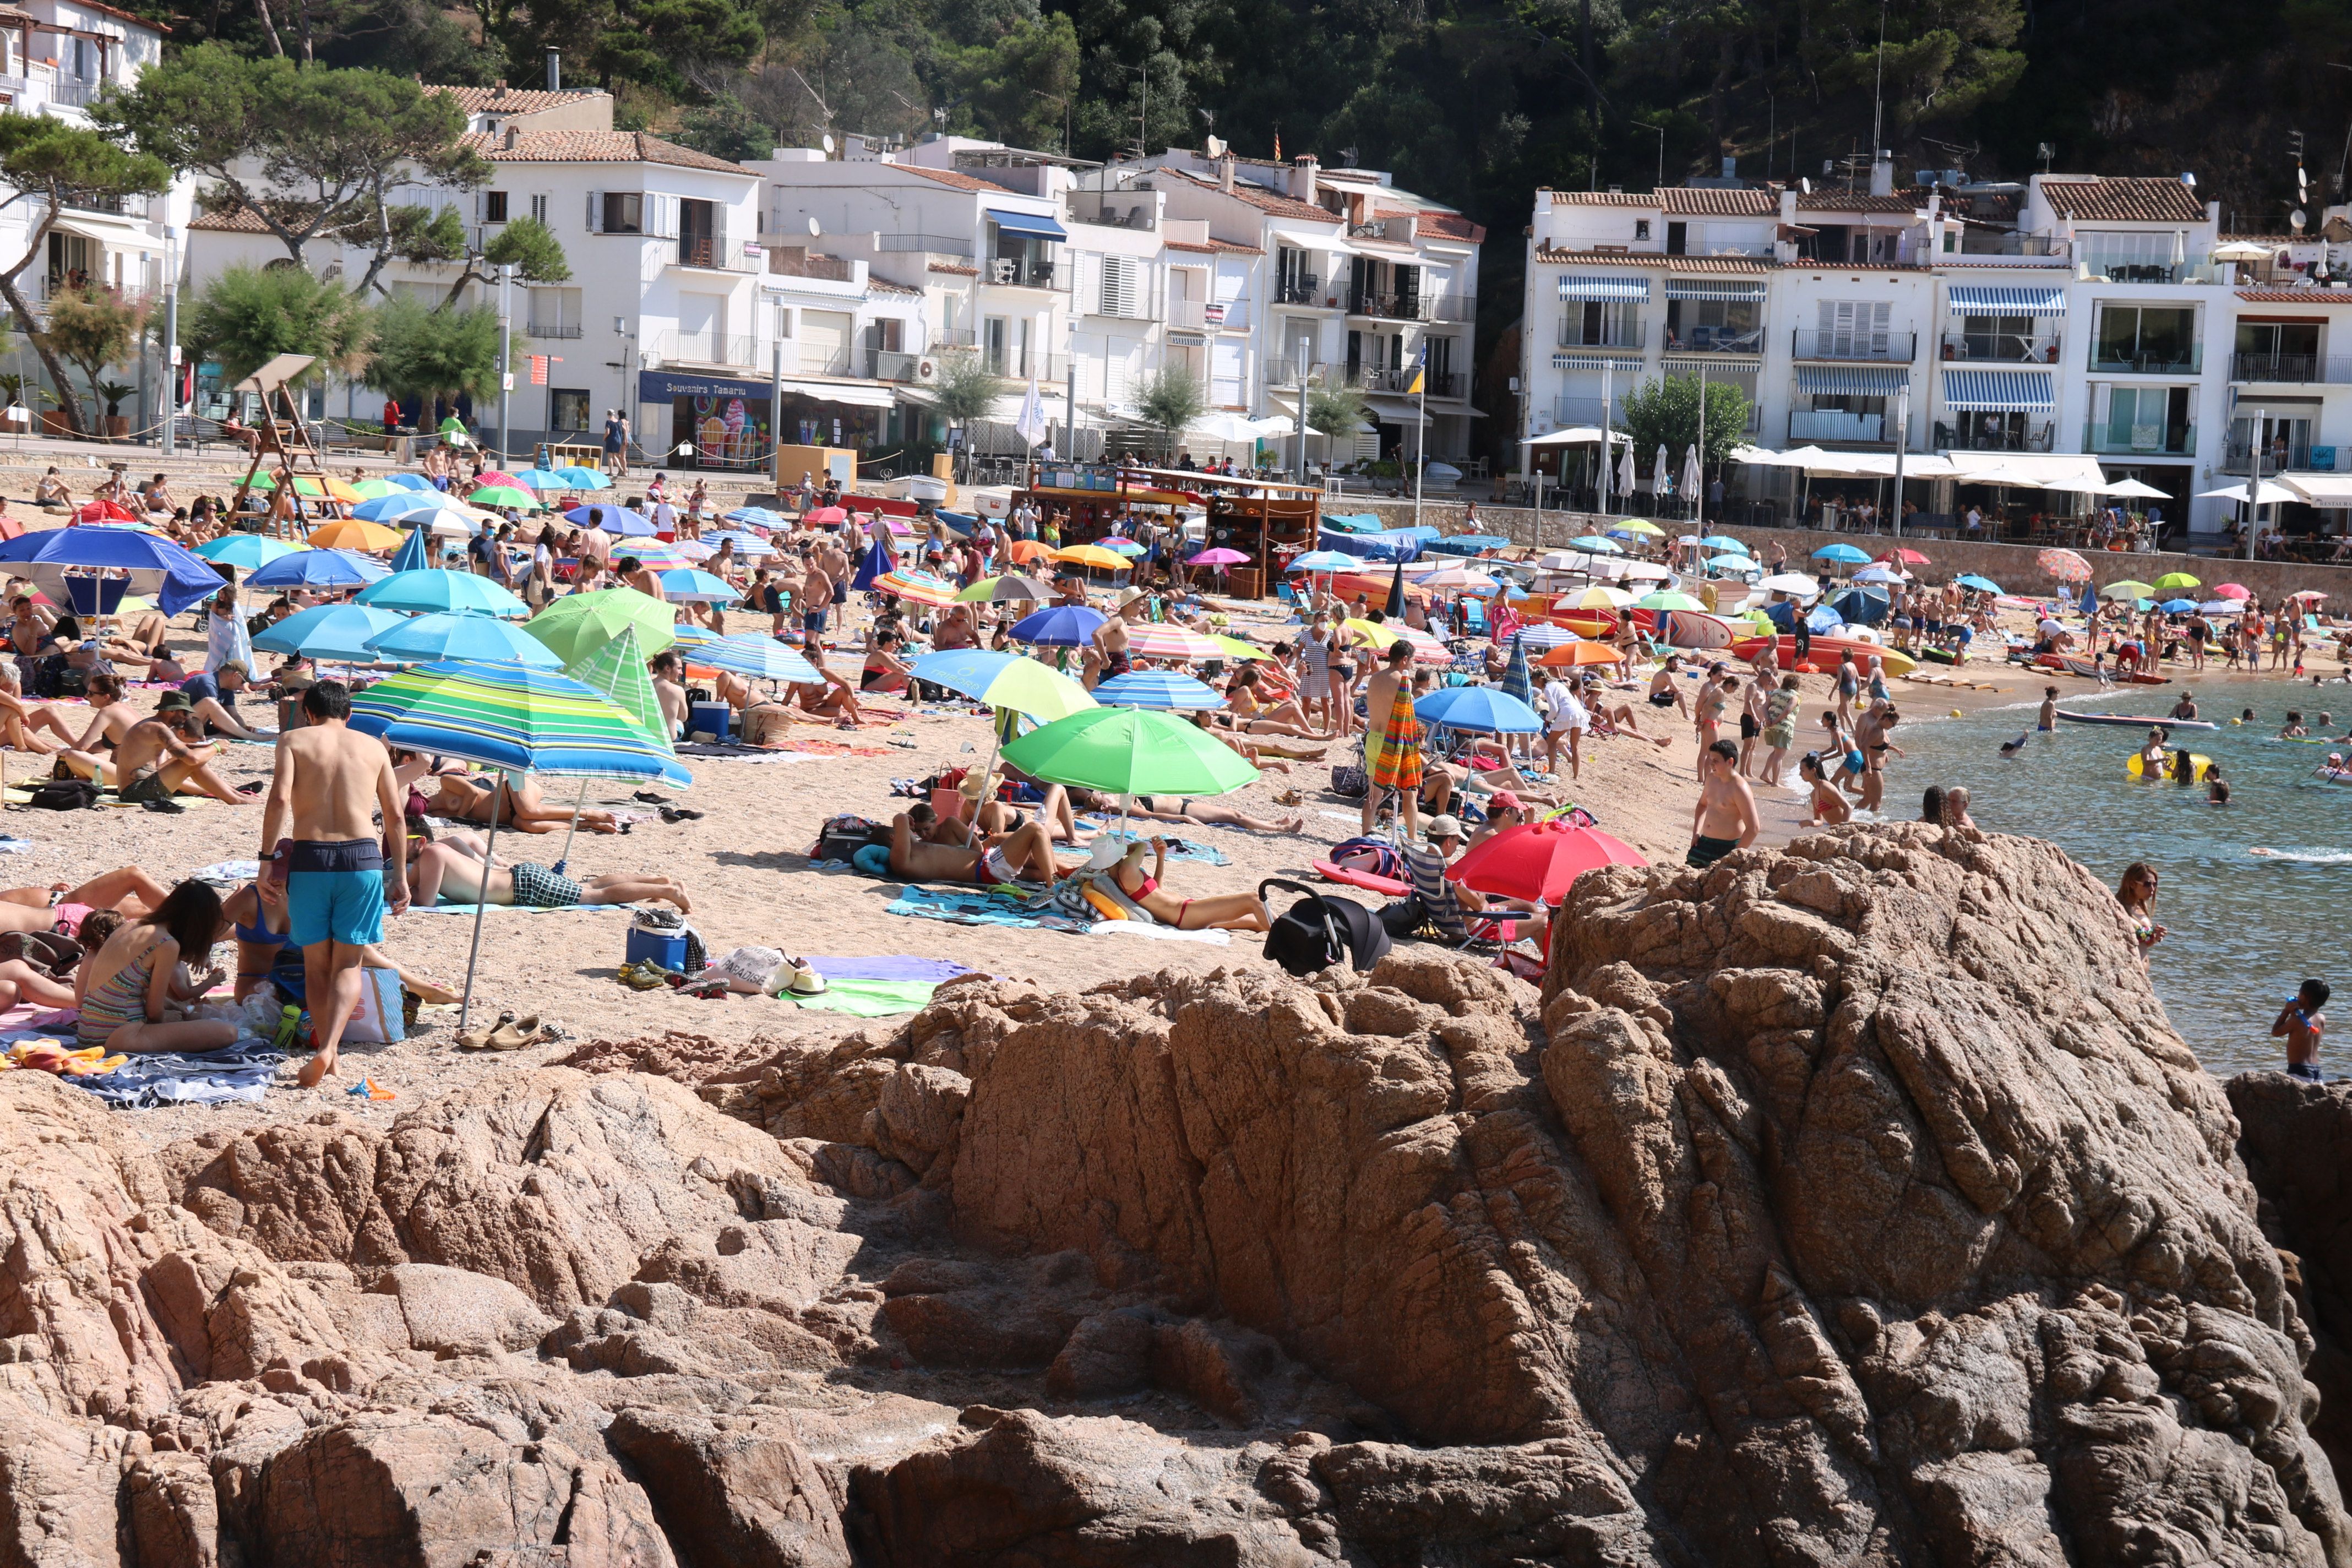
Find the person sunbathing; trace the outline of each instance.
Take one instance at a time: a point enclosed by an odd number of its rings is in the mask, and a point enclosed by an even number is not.
[[[927,803],[919,803],[893,816],[889,862],[892,872],[909,880],[964,882],[985,886],[1024,880],[1050,884],[1062,875],[1045,828],[1034,821],[1010,833],[988,838],[961,822],[940,820]]]
[[[79,737],[54,708],[47,704],[25,701],[13,661],[0,660],[0,739],[11,749],[47,755],[77,743]]]
[[[265,875],[231,893],[223,902],[222,914],[236,940],[237,963],[234,986],[235,998],[242,1002],[265,980],[275,985],[282,998],[299,1004],[306,1000],[307,983],[301,948],[290,942],[290,919],[284,879],[266,874],[272,868],[265,867]],[[461,999],[457,992],[400,966],[372,943],[362,948],[362,967],[393,971],[403,987],[428,1003],[452,1004]]]
[[[1214,826],[1227,826],[1261,833],[1294,833],[1303,826],[1303,814],[1279,818],[1261,818],[1210,800],[1190,797],[1152,795],[1136,797],[1127,814],[1159,821],[1188,821]]]
[[[1290,772],[1286,763],[1264,761],[1268,756],[1307,761],[1321,761],[1325,754],[1326,748],[1317,748],[1311,751],[1285,748],[1269,742],[1245,742],[1230,731],[1228,715],[1202,710],[1192,714],[1195,725],[1264,771]]]
[[[1261,693],[1261,673],[1255,665],[1246,665],[1234,676],[1226,689],[1235,729],[1244,733],[1282,733],[1325,741],[1336,738],[1329,732],[1317,729],[1295,700],[1267,701]]]
[[[1630,736],[1646,741],[1663,749],[1672,745],[1669,738],[1646,734],[1639,730],[1633,705],[1622,701],[1612,702],[1607,695],[1597,689],[1590,692],[1584,699],[1592,720],[1591,731],[1595,737]]]
[[[825,666],[822,648],[810,648],[805,655],[824,678],[824,685],[798,681],[788,688],[802,710],[846,729],[856,728],[864,717],[852,687]]]
[[[49,931],[60,921],[77,929],[84,918],[94,910],[112,910],[135,919],[142,917],[163,901],[169,889],[138,866],[127,866],[95,876],[76,886],[61,882],[0,890],[0,931]]]
[[[463,773],[446,773],[436,775],[436,793],[426,801],[423,813],[486,826],[493,826],[493,804],[495,800],[495,826],[499,829],[542,835],[568,828],[573,819],[573,807],[548,805],[536,785],[526,781],[518,791],[501,773],[494,783],[485,783]],[[579,826],[593,832],[609,835],[625,831],[625,826],[610,810],[590,808],[578,810]]]
[[[958,787],[964,799],[963,816],[985,835],[1000,835],[1016,831],[1029,820],[1017,805],[989,793],[981,774],[971,773]],[[1094,830],[1077,823],[1067,789],[1059,784],[1044,784],[1042,798],[1037,804],[1036,820],[1045,825],[1050,838],[1076,847],[1091,840]]]
[[[1179,899],[1166,886],[1167,840],[1156,836],[1146,843],[1129,842],[1110,874],[1120,890],[1160,923],[1180,930],[1220,929],[1264,932],[1271,929],[1271,914],[1265,903],[1255,894],[1242,893]],[[1147,847],[1155,855],[1152,871],[1147,876],[1142,869],[1142,859]]]
[[[672,878],[605,873],[575,881],[530,861],[486,868],[482,859],[461,843],[444,839],[425,846],[414,859],[413,880],[416,906],[428,909],[444,893],[455,902],[552,909],[660,900],[673,904],[683,913],[692,912],[684,887]]]
[[[168,804],[173,795],[184,793],[206,796],[232,805],[246,806],[257,804],[257,797],[236,791],[213,769],[212,759],[224,748],[220,743],[194,742],[193,714],[187,709],[173,709],[129,725],[114,746],[111,760],[93,751],[69,750],[58,753],[58,761],[77,774],[115,789],[124,804]]]

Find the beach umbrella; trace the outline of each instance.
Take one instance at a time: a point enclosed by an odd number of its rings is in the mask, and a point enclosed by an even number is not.
[[[2160,607],[2167,615],[2185,614],[2194,611],[2198,607],[2194,601],[2181,598],[2177,598],[2163,602]]]
[[[2233,582],[2218,584],[2213,591],[2217,597],[2236,600],[2244,600],[2251,597],[2251,591],[2243,585]]]
[[[430,568],[429,528],[422,526],[409,528],[407,537],[389,564],[389,571],[394,574]]]
[[[1584,640],[1577,634],[1564,627],[1545,621],[1526,624],[1515,636],[1515,641],[1523,648],[1539,651]]]
[[[1037,780],[1120,795],[1219,795],[1245,786],[1258,779],[1260,772],[1216,738],[1193,724],[1154,710],[1127,707],[1097,707],[1045,724],[1003,748],[1003,760]]]
[[[1051,559],[1052,548],[1038,540],[1016,540],[1009,548],[1008,554],[1011,561],[1016,563],[1025,563]]]
[[[959,590],[956,584],[927,572],[906,568],[892,570],[879,574],[865,586],[876,594],[886,595],[929,605],[944,606],[958,602]]]
[[[1627,581],[1670,581],[1676,575],[1665,566],[1651,563],[1635,561],[1626,563],[1617,569],[1617,576]]]
[[[1415,717],[1431,727],[1499,733],[1539,733],[1544,723],[1526,700],[1494,687],[1477,685],[1440,689],[1413,703]]]
[[[2058,548],[2049,548],[2039,551],[2036,556],[2036,564],[2049,576],[2061,583],[2074,583],[2086,581],[2092,574],[2092,569],[2088,562],[2074,551]]]
[[[1571,667],[1621,662],[1622,656],[1612,647],[1594,641],[1580,641],[1550,649],[1539,656],[1536,662],[1546,667]]]
[[[1803,574],[1781,573],[1766,576],[1754,584],[1757,588],[1769,592],[1777,592],[1802,597],[1812,597],[1821,591],[1816,579]]]
[[[1908,581],[1907,574],[1885,565],[1874,564],[1852,574],[1850,581],[1861,584],[1894,584]]]
[[[619,636],[566,668],[563,673],[607,697],[675,757],[667,720],[661,709],[634,627],[624,627]],[[562,850],[552,868],[560,876],[566,867],[589,781],[583,778]]]
[[[1079,647],[1091,642],[1093,631],[1108,618],[1101,613],[1085,605],[1053,605],[1022,619],[1012,627],[1010,635],[1017,641],[1045,646]]]
[[[1622,533],[1649,537],[1663,537],[1666,531],[1654,522],[1639,519],[1625,519],[1614,523],[1610,531],[1613,533]]]
[[[1419,585],[1424,588],[1453,588],[1481,595],[1494,593],[1499,585],[1496,579],[1468,567],[1450,567],[1433,574],[1421,579]]]
[[[1736,537],[1717,534],[1706,536],[1696,542],[1706,548],[1745,555],[1751,553],[1748,546]]]
[[[1686,595],[1673,590],[1653,594],[1636,601],[1636,607],[1654,610],[1706,611],[1705,604]]]
[[[2093,584],[2086,580],[2082,586],[2078,607],[2081,613],[2086,619],[2095,616],[2098,607],[2097,595]]]
[[[390,574],[387,566],[346,550],[312,547],[281,556],[256,570],[247,579],[247,585],[257,588],[299,587],[334,589],[359,588],[383,580]]]
[[[968,648],[925,655],[911,662],[913,679],[946,688],[991,707],[1018,712],[1043,724],[1097,706],[1096,701],[1079,683],[1040,661],[1015,654]]]
[[[488,484],[470,492],[466,499],[473,505],[484,507],[531,510],[541,510],[542,503],[528,490],[513,484]]]
[[[488,616],[449,612],[436,612],[405,618],[366,639],[363,645],[385,662],[424,663],[443,660],[518,664],[550,670],[562,668],[562,662],[546,646],[509,623]]]
[[[2223,616],[2242,614],[2244,606],[2241,601],[2226,598],[2218,598],[2197,606],[2200,614],[2210,616]]]
[[[672,603],[732,604],[741,597],[740,592],[717,575],[690,567],[666,570],[658,574],[665,599]]]
[[[1974,590],[2000,595],[2002,591],[1999,584],[1980,575],[1972,574],[1964,574],[1953,579],[1958,585]]]
[[[542,468],[530,468],[511,476],[511,482],[526,487],[536,492],[571,489],[559,472]]]
[[[1751,557],[1736,554],[1718,554],[1709,559],[1706,563],[1708,569],[1738,574],[1759,569]]]
[[[650,569],[657,574],[691,566],[692,563],[671,543],[656,539],[646,539],[633,542],[619,548],[618,559],[635,559],[640,566]]]
[[[1405,599],[1403,586],[1403,567],[1401,560],[1395,565],[1392,575],[1392,580],[1384,609],[1386,614],[1392,617],[1402,616],[1405,609]]]
[[[1399,640],[1399,631],[1395,626],[1356,617],[1351,617],[1342,622],[1343,628],[1357,634],[1370,646],[1376,649],[1383,649]]]
[[[594,689],[562,674],[515,665],[480,666],[444,661],[418,667],[379,681],[353,701],[351,727],[395,746],[470,761],[510,773],[634,783],[660,782],[685,788],[693,782],[662,738],[643,729],[626,710]],[[461,1033],[468,1025],[471,992],[479,957],[485,905],[478,904],[460,1020]],[[499,823],[495,795],[484,863],[492,865]]]
[[[405,539],[401,532],[376,522],[355,519],[342,519],[330,521],[309,531],[308,542],[313,548],[336,549],[373,552],[396,549]]]
[[[775,547],[757,534],[739,530],[722,530],[703,534],[700,542],[715,547],[731,542],[737,554],[747,557],[762,557],[775,552]]]
[[[757,506],[745,506],[720,514],[723,520],[743,525],[764,528],[772,531],[789,527],[791,520],[782,513],[768,508]]]
[[[487,469],[471,477],[470,483],[478,488],[503,486],[519,486],[521,482],[517,476],[499,469]]]
[[[404,493],[403,488],[383,478],[371,478],[360,481],[352,487],[355,494],[363,501]]]
[[[1593,584],[1577,595],[1570,608],[1621,608],[1633,604],[1641,596],[1629,590],[1607,584]]]
[[[2288,595],[2291,600],[2311,602],[2326,600],[2330,595],[2324,592],[2314,590],[2301,590]]]
[[[1932,563],[1929,557],[1921,552],[1907,547],[1895,547],[1875,558],[1879,563],[1902,565],[1924,565]]]
[[[355,595],[355,602],[382,609],[422,614],[441,613],[470,614],[502,619],[524,620],[532,614],[527,604],[500,584],[472,573],[442,569],[420,569],[395,572],[369,584]],[[561,659],[548,666],[558,668]]]
[[[1502,691],[1531,708],[1534,700],[1533,682],[1527,654],[1527,647],[1523,633],[1514,636],[1509,658],[1501,685]]]
[[[1822,547],[1811,552],[1811,559],[1829,561],[1834,563],[1861,565],[1868,563],[1870,558],[1865,552],[1852,545],[1840,542]]]
[[[394,523],[412,513],[423,513],[436,510],[447,504],[446,499],[436,492],[419,493],[404,489],[392,489],[387,493],[363,500],[352,508],[352,516],[362,521]]]
[[[1226,634],[1210,634],[1210,640],[1223,657],[1242,661],[1263,660],[1272,657],[1269,653],[1243,639]]]
[[[820,506],[810,510],[803,514],[803,521],[814,526],[835,527],[848,522],[850,515],[846,510],[838,506]]]
[[[136,515],[116,501],[97,499],[77,509],[74,514],[74,521],[78,523],[92,523],[112,521],[133,522],[139,521]]]
[[[657,531],[651,521],[633,510],[604,502],[591,502],[570,508],[563,514],[567,521],[583,527],[599,526],[617,537],[646,538],[654,536]]]
[[[595,469],[579,466],[566,466],[555,470],[564,488],[575,490],[599,490],[612,488],[613,482],[609,477]]]
[[[1222,547],[1203,551],[1188,559],[1187,564],[1220,567],[1246,563],[1251,558],[1247,553]]]
[[[635,626],[638,643],[649,658],[677,642],[673,606],[633,588],[620,587],[562,596],[526,623],[525,630],[548,645],[568,667],[618,636],[624,627]]]
[[[2176,572],[2164,574],[2155,581],[2153,586],[2158,589],[2183,589],[2201,586],[2200,580],[2186,573]]]
[[[252,646],[258,651],[305,656],[312,658],[345,664],[378,663],[383,658],[369,646],[369,639],[393,627],[405,624],[407,617],[395,613],[356,605],[326,605],[305,609],[270,626],[252,637]]]
[[[688,644],[687,638],[679,638],[690,663],[751,678],[801,684],[823,683],[826,677],[797,651],[770,637],[755,636],[715,637],[706,636]]]
[[[1226,707],[1226,699],[1204,682],[1181,672],[1160,670],[1132,670],[1099,682],[1092,693],[1097,704],[1126,706],[1161,710],[1199,710]]]
[[[1413,662],[1429,665],[1452,665],[1453,652],[1433,634],[1405,626],[1397,627],[1398,640],[1404,642],[1413,649]]]
[[[1147,547],[1133,540],[1120,537],[1111,537],[1093,542],[1097,547],[1108,550],[1126,558],[1130,558],[1147,553]]]
[[[1338,551],[1318,550],[1297,556],[1285,568],[1286,572],[1330,573],[1356,570],[1365,563],[1359,558]]]
[[[2150,591],[2150,584],[2126,579],[2105,586],[2099,590],[2099,596],[2111,601],[2120,599],[2137,599],[2147,595]]]
[[[194,548],[194,553],[217,565],[225,565],[249,571],[297,552],[298,547],[257,534],[235,533],[207,542]]]
[[[68,527],[25,533],[0,543],[0,562],[58,567],[125,571],[131,574],[131,592],[156,597],[159,608],[168,616],[217,593],[224,584],[222,577],[206,560],[163,536],[126,529],[93,527]]]
[[[1623,554],[1622,546],[1605,537],[1588,535],[1573,539],[1570,542],[1575,548],[1590,553],[1611,554]]]
[[[1033,577],[1015,574],[982,578],[956,594],[956,600],[966,603],[1045,602],[1053,596],[1052,586]]]
[[[693,564],[699,565],[716,553],[716,547],[699,540],[681,539],[675,542],[671,547]]]
[[[1574,826],[1558,819],[1507,827],[1481,842],[1446,869],[1446,878],[1483,893],[1554,905],[1566,897],[1576,879],[1585,871],[1613,864],[1645,866],[1650,862],[1632,847],[1596,828]]]
[[[1195,661],[1222,657],[1226,652],[1207,636],[1174,624],[1140,624],[1129,626],[1129,648],[1135,657]]]
[[[1078,545],[1051,552],[1051,559],[1059,563],[1108,570],[1125,570],[1129,563],[1114,552],[1094,545]]]
[[[404,473],[394,473],[382,476],[383,482],[408,490],[421,492],[437,489],[431,480],[419,474]]]

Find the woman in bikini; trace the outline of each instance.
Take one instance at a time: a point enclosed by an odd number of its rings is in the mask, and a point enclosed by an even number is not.
[[[238,1039],[239,1025],[229,1021],[186,1019],[184,1008],[193,997],[179,994],[173,984],[175,967],[184,961],[192,970],[207,963],[221,921],[222,901],[212,888],[191,879],[177,886],[150,915],[120,926],[99,950],[86,956],[78,973],[74,996],[79,1014],[77,1045],[113,1052],[201,1052],[227,1047]],[[193,995],[200,995],[222,977],[216,969],[195,974]]]
[[[1218,929],[1264,932],[1271,929],[1271,915],[1265,902],[1254,894],[1233,894],[1179,899],[1162,885],[1166,875],[1167,847],[1165,839],[1155,836],[1148,844],[1156,859],[1150,875],[1142,872],[1143,843],[1129,843],[1111,876],[1122,892],[1160,923],[1180,930]]]
[[[234,996],[241,1002],[266,979],[275,985],[282,998],[298,1004],[305,1000],[306,980],[301,949],[292,943],[285,882],[272,874],[275,866],[264,866],[263,876],[231,893],[221,907],[236,942],[237,963],[234,984]],[[425,1002],[446,1004],[459,1001],[458,993],[398,966],[373,944],[362,948],[362,967],[394,971],[401,985]]]

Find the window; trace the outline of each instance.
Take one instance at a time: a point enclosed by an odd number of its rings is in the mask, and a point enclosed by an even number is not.
[[[1688,230],[1688,224],[1681,222],[1669,222],[1666,226],[1666,253],[1672,255],[1682,255],[1686,253]]]
[[[1820,357],[1852,358],[1882,358],[1889,355],[1891,303],[1884,301],[1823,301],[1819,302],[1816,355]]]
[[[536,221],[543,225],[548,221],[548,212],[549,197],[543,193],[530,196],[530,216]]]
[[[2197,365],[2194,310],[2182,308],[2106,307],[2100,309],[2094,349],[2094,368],[2149,371],[2194,371]]]
[[[643,193],[604,193],[603,196],[600,229],[604,233],[631,235],[645,233]]]
[[[718,241],[718,222],[714,204],[709,201],[685,199],[678,202],[678,259],[682,265],[710,268],[723,265],[723,247]]]
[[[1008,319],[993,316],[985,318],[983,325],[983,361],[992,373],[1001,376],[1012,374],[1008,369]]]
[[[1666,307],[1666,349],[1670,352],[1720,352],[1755,353],[1761,352],[1761,302],[1669,299]]]
[[[1102,278],[1099,313],[1106,316],[1125,317],[1141,315],[1135,259],[1125,256],[1104,256],[1102,259]]]
[[[1636,219],[1634,226],[1634,238],[1638,241],[1648,241],[1652,237],[1652,229],[1651,221],[1647,219]]]
[[[508,222],[508,193],[501,191],[488,191],[484,193],[483,222],[493,224],[502,224]]]
[[[587,390],[551,389],[550,397],[549,429],[555,432],[586,431],[591,427],[590,394]]]
[[[1298,304],[1318,304],[1318,295],[1320,280],[1308,268],[1307,252],[1289,247],[1278,247],[1276,253],[1276,299],[1278,302]]]

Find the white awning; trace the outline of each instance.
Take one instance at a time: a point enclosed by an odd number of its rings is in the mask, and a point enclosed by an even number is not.
[[[2087,455],[1977,452],[1955,451],[1949,455],[1956,479],[1970,483],[1974,475],[2000,470],[2028,478],[2043,488],[2057,490],[2084,489],[2103,485],[2107,481],[2095,458]]]
[[[1599,445],[1604,437],[1599,426],[1579,426],[1567,427],[1528,438],[1523,444],[1531,447],[1561,447],[1580,445]],[[1607,437],[1612,443],[1631,444],[1632,437],[1622,431],[1612,430]]]
[[[782,390],[788,395],[797,395],[814,400],[860,407],[888,408],[897,401],[896,390],[892,385],[869,383],[857,384],[785,378],[782,383]]]
[[[2311,505],[2327,510],[2352,509],[2352,474],[2288,471],[2276,476],[2278,481],[2296,492]]]
[[[164,243],[142,221],[114,216],[69,211],[58,216],[53,229],[89,239],[117,249],[150,251],[161,255]]]
[[[1954,411],[2048,412],[2055,407],[2052,372],[2042,370],[1946,369],[1942,375],[1944,406]]]
[[[1650,280],[1646,276],[1595,275],[1562,275],[1558,281],[1558,299],[1566,301],[1646,302],[1651,299]]]

